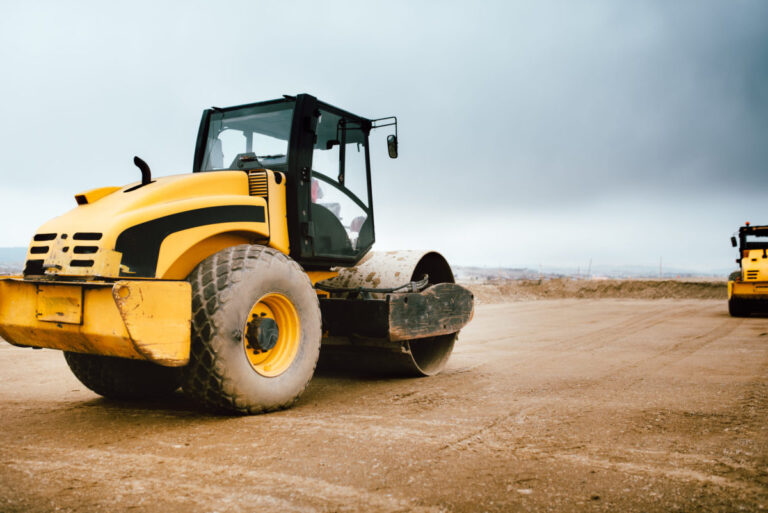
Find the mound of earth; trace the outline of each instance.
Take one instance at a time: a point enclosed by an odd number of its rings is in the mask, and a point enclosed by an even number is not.
[[[22,267],[21,265],[9,264],[0,264],[0,275],[8,275],[21,273]]]
[[[462,283],[473,292],[478,303],[497,303],[520,300],[543,299],[584,298],[687,299],[727,299],[727,284],[722,281],[633,280],[590,280],[551,279],[547,280],[492,280],[483,282]]]

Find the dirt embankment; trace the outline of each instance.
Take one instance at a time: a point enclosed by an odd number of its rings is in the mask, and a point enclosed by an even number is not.
[[[676,299],[726,299],[727,295],[726,283],[722,281],[633,280],[587,280],[551,279],[549,280],[496,280],[464,283],[475,295],[477,302],[483,304],[536,299],[591,298]]]

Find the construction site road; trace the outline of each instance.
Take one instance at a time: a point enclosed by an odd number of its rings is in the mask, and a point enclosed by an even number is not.
[[[558,299],[479,305],[472,323],[463,331],[445,373],[429,379],[384,379],[322,368],[293,409],[253,417],[225,417],[199,410],[180,393],[161,401],[133,403],[104,400],[86,389],[71,375],[60,352],[16,348],[0,342],[0,512],[79,511],[183,512],[398,511],[753,511],[768,508],[768,318],[730,318],[724,300]]]

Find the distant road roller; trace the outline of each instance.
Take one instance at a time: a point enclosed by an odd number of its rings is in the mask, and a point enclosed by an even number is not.
[[[400,375],[426,376],[438,373],[448,360],[458,333],[473,317],[472,293],[456,284],[448,262],[438,252],[370,252],[375,240],[369,140],[372,130],[392,126],[386,141],[390,158],[398,157],[397,118],[366,119],[330,105],[306,93],[270,101],[204,111],[196,143],[192,173],[153,178],[148,164],[136,157],[142,180],[122,187],[100,187],[75,195],[76,208],[44,224],[32,238],[22,275],[0,278],[0,336],[13,345],[62,350],[70,369],[86,387],[106,397],[127,399],[169,394],[181,387],[186,394],[212,409],[254,414],[288,407],[296,401],[312,377],[322,348]]]
[[[730,315],[736,317],[745,317],[755,313],[768,313],[768,226],[751,226],[748,221],[744,226],[740,227],[737,234],[731,237],[732,247],[739,247],[739,257],[736,261],[741,269],[730,274],[728,284],[728,303]]]

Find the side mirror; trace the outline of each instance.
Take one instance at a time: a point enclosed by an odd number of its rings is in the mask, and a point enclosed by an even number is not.
[[[733,247],[737,247],[737,241],[736,237],[732,236],[731,239],[731,243]]]
[[[389,157],[394,159],[398,157],[398,144],[396,135],[389,135],[387,138],[387,145],[388,149]]]

